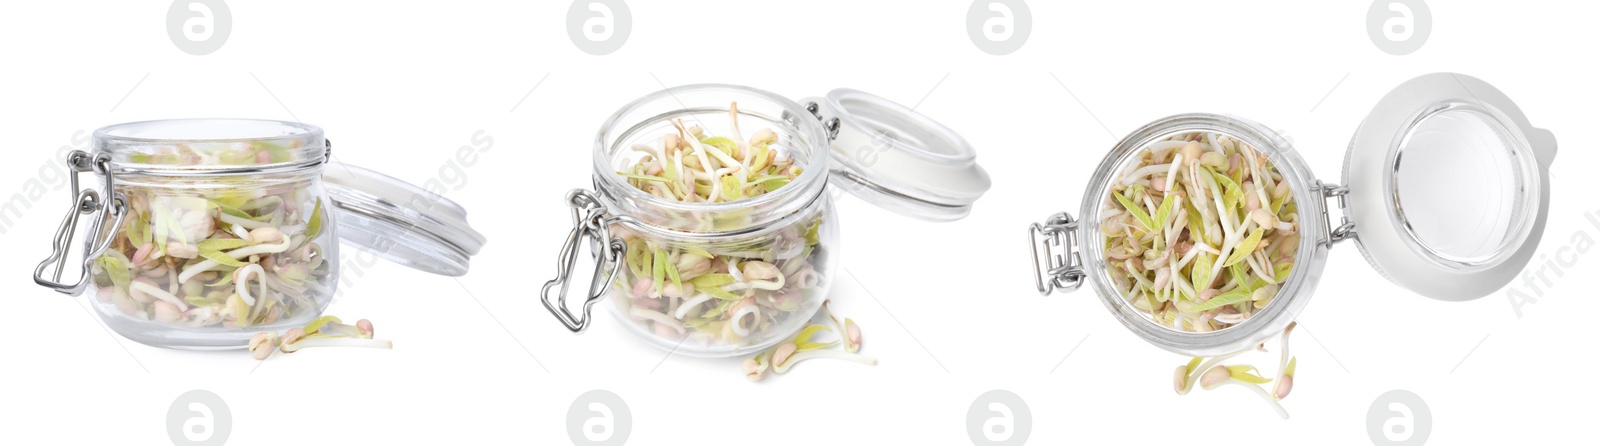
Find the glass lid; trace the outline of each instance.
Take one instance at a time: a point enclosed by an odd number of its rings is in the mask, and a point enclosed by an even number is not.
[[[832,157],[838,164],[832,173],[830,183],[880,207],[926,220],[941,221],[958,220],[970,213],[972,205],[989,189],[991,182],[985,170],[977,164],[974,149],[966,140],[949,128],[915,111],[883,98],[857,90],[836,89],[822,97],[803,100],[808,109],[821,118],[830,133],[836,133],[831,146]]]
[[[1533,127],[1509,97],[1482,80],[1459,74],[1436,73],[1409,80],[1386,95],[1358,128],[1347,154],[1343,180],[1348,190],[1346,211],[1355,225],[1356,239],[1367,260],[1391,281],[1430,298],[1455,301],[1475,299],[1498,290],[1520,273],[1535,251],[1544,227],[1549,195],[1548,168],[1556,152],[1555,138],[1549,131]]]
[[[368,169],[340,163],[332,163],[326,167],[323,176],[336,213],[337,230],[342,242],[351,244],[389,260],[421,271],[450,276],[463,276],[469,269],[470,257],[478,253],[487,240],[466,222],[466,211],[451,200],[413,185]]]

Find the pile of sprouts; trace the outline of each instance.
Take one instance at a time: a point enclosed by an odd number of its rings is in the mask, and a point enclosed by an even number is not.
[[[1293,270],[1301,232],[1299,214],[1289,183],[1267,157],[1244,141],[1214,132],[1185,132],[1145,146],[1112,183],[1097,225],[1104,238],[1105,265],[1113,284],[1129,306],[1149,316],[1150,321],[1173,330],[1204,333],[1235,327],[1270,305]],[[1242,384],[1265,398],[1285,418],[1288,413],[1276,402],[1287,395],[1292,385],[1294,361],[1288,354],[1286,328],[1276,387],[1270,393],[1260,387],[1275,381],[1261,376],[1249,365],[1219,365],[1243,351],[1210,359],[1196,358],[1176,371],[1175,390],[1184,395],[1198,382],[1206,390],[1225,384]]]
[[[1240,140],[1214,133],[1190,132],[1172,136],[1145,147],[1110,187],[1098,224],[1105,241],[1105,261],[1112,282],[1127,303],[1164,327],[1187,332],[1210,332],[1238,325],[1269,304],[1292,271],[1300,235],[1298,210],[1288,183],[1262,153]]]
[[[199,183],[191,179],[164,177],[124,178],[118,189],[127,197],[130,213],[103,255],[94,260],[92,274],[99,302],[130,318],[174,326],[240,328],[309,319],[319,313],[331,290],[327,283],[332,265],[324,254],[325,218],[322,200],[313,189],[310,177],[280,177],[268,180],[233,176]],[[132,154],[131,163],[168,166],[245,165],[273,164],[293,161],[295,147],[260,141],[170,146],[152,153]]]

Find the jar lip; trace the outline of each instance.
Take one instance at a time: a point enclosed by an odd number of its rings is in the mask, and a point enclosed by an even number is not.
[[[305,172],[325,164],[331,158],[331,144],[320,127],[306,123],[250,118],[179,118],[118,123],[102,127],[93,132],[94,151],[110,154],[112,164],[119,174],[165,176],[222,176]],[[241,145],[270,144],[276,146],[277,154],[262,162],[240,162],[219,158],[195,164],[152,162],[155,152],[169,147],[190,146]],[[222,149],[213,149],[206,153],[216,155]]]
[[[1276,132],[1254,121],[1229,115],[1205,113],[1189,113],[1169,116],[1154,121],[1128,134],[1104,158],[1087,188],[1080,213],[1079,239],[1084,251],[1083,261],[1087,274],[1102,302],[1124,326],[1146,341],[1169,351],[1190,356],[1215,356],[1245,350],[1280,333],[1309,302],[1308,298],[1320,277],[1328,247],[1325,243],[1327,229],[1323,214],[1315,210],[1323,206],[1321,191],[1312,191],[1315,180],[1304,160],[1295,153],[1291,144]],[[1156,324],[1146,315],[1131,307],[1107,280],[1099,227],[1099,213],[1108,185],[1119,174],[1126,157],[1141,150],[1158,138],[1171,134],[1192,131],[1215,132],[1238,138],[1255,146],[1278,168],[1299,203],[1313,203],[1299,211],[1302,232],[1293,270],[1270,305],[1239,324],[1212,332],[1184,332]]]
[[[829,171],[829,139],[819,119],[806,119],[814,115],[793,100],[769,91],[739,85],[707,83],[669,87],[638,98],[622,107],[605,121],[597,133],[593,153],[594,175],[597,185],[623,195],[625,199],[648,203],[670,211],[703,212],[726,211],[754,207],[768,203],[811,198],[797,192],[809,189],[813,183],[826,182]],[[607,133],[618,126],[625,115],[648,104],[665,99],[677,100],[675,95],[683,93],[720,90],[732,93],[753,95],[780,106],[787,114],[798,117],[799,131],[808,133],[809,140],[816,144],[802,174],[783,188],[757,196],[719,203],[699,203],[670,200],[651,194],[630,185],[612,171],[608,148],[613,144],[606,140]],[[630,128],[649,122],[628,123]],[[822,188],[817,188],[817,194],[821,194]]]
[[[267,141],[289,139],[320,139],[324,133],[323,129],[314,125],[297,122],[248,118],[176,118],[119,123],[101,127],[93,132],[93,137],[98,140],[149,143],[176,142],[190,143],[203,142],[215,142],[219,143]],[[139,136],[123,133],[140,127],[163,127],[169,131],[180,131],[179,126],[222,125],[226,124],[253,126],[260,126],[264,129],[275,126],[280,128],[297,130],[296,132],[270,135],[265,134],[249,136],[167,136],[161,137]]]

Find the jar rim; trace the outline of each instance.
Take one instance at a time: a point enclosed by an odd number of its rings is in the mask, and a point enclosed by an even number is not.
[[[709,212],[728,211],[755,207],[770,203],[815,199],[800,191],[815,189],[814,195],[820,195],[824,188],[812,186],[820,183],[825,185],[829,174],[829,138],[819,119],[806,119],[814,115],[792,99],[764,90],[739,85],[707,83],[670,87],[643,96],[623,106],[603,123],[595,138],[593,157],[594,176],[597,187],[622,195],[623,199],[647,203],[654,207],[677,212]],[[726,202],[708,203],[687,202],[664,199],[629,185],[622,176],[611,174],[610,148],[625,138],[620,137],[615,141],[607,141],[607,134],[618,128],[625,116],[649,104],[666,99],[677,100],[676,96],[681,93],[720,91],[731,93],[752,95],[782,108],[786,114],[797,117],[798,130],[805,133],[812,153],[801,174],[784,187],[761,195]],[[621,132],[623,136],[630,135],[641,126],[654,122],[654,118],[636,123],[627,123],[628,130]],[[680,110],[689,110],[688,105]]]
[[[317,137],[323,135],[323,129],[314,125],[297,122],[248,118],[174,118],[128,122],[109,125],[96,129],[93,133],[94,138],[107,141],[156,142],[236,142],[267,141],[282,139]],[[200,130],[199,126],[226,125],[260,126],[258,130],[265,131],[272,127],[293,130],[293,132],[274,134],[262,134],[250,136],[200,136],[196,133],[176,133],[171,136],[138,136],[128,133],[142,127],[160,130],[179,132],[194,132]],[[196,126],[192,128],[182,128],[185,126]]]
[[[1102,302],[1123,325],[1148,342],[1175,353],[1193,356],[1218,356],[1248,349],[1282,332],[1304,308],[1322,272],[1328,250],[1326,216],[1318,210],[1324,205],[1321,190],[1315,190],[1317,181],[1302,158],[1294,151],[1292,144],[1276,132],[1256,122],[1228,115],[1204,113],[1190,113],[1165,117],[1147,124],[1119,141],[1098,166],[1082,202],[1079,239],[1082,243],[1084,268]],[[1158,139],[1174,134],[1194,131],[1213,132],[1237,138],[1257,148],[1279,169],[1298,203],[1301,235],[1293,269],[1271,304],[1241,323],[1219,330],[1201,333],[1181,331],[1157,324],[1149,316],[1134,309],[1107,280],[1099,224],[1100,213],[1107,189],[1128,158]]]
[[[199,176],[292,173],[318,168],[331,158],[331,143],[326,139],[322,128],[306,123],[250,118],[177,118],[129,122],[109,125],[95,130],[92,138],[94,151],[107,153],[118,173],[163,176]],[[202,164],[173,164],[153,162],[151,152],[168,146],[270,144],[282,149],[278,155],[269,156],[265,162],[219,162]]]

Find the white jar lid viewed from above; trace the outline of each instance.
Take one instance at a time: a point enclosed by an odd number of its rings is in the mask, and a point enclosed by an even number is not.
[[[479,252],[486,241],[485,237],[470,227],[466,220],[466,211],[456,203],[442,196],[386,175],[356,166],[331,162],[324,170],[323,177],[333,204],[341,241],[378,255],[383,258],[421,271],[450,276],[461,276],[468,272],[471,257]]]
[[[1553,133],[1533,127],[1509,97],[1482,80],[1456,73],[1435,73],[1409,80],[1388,93],[1358,127],[1347,154],[1343,183],[1348,190],[1346,209],[1362,252],[1377,270],[1396,283],[1419,294],[1441,300],[1459,301],[1478,298],[1498,290],[1522,271],[1536,249],[1545,224],[1549,198],[1548,167],[1557,153]]]
[[[955,221],[969,214],[973,205],[992,185],[985,170],[977,164],[974,148],[957,133],[940,123],[898,103],[858,90],[836,89],[822,97],[802,100],[808,110],[823,120],[828,131],[835,134],[831,146],[831,155],[836,164],[829,183],[848,191],[867,202],[903,214],[931,221]]]

